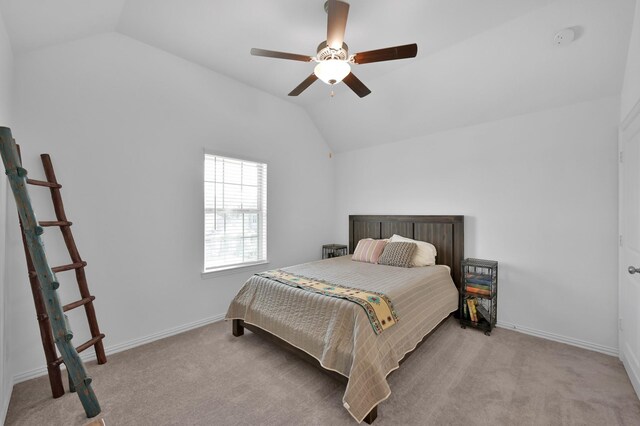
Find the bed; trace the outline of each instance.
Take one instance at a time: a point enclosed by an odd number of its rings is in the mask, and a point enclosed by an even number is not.
[[[386,294],[392,302],[399,319],[391,328],[376,331],[362,306],[347,300],[297,288],[278,281],[277,277],[267,274],[257,274],[250,278],[231,303],[226,319],[232,321],[232,331],[235,336],[241,336],[246,328],[269,339],[322,369],[347,385],[343,400],[344,406],[356,421],[371,423],[377,417],[377,405],[389,397],[391,392],[386,379],[442,322],[457,311],[464,238],[464,216],[361,216],[349,216],[349,251],[352,255],[359,240],[366,238],[388,238],[395,234],[433,244],[438,252],[436,265],[417,268],[404,268],[351,261],[351,255],[303,264],[281,269],[280,273],[298,277],[308,277],[324,283]]]

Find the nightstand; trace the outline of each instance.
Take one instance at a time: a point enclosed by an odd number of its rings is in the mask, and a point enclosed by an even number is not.
[[[322,246],[322,259],[324,259],[343,256],[348,254],[348,248],[346,245],[334,244],[327,244]]]
[[[498,266],[498,262],[490,260],[474,259],[463,259],[462,266],[462,285],[460,289],[460,323],[462,328],[470,327],[482,329],[488,336],[496,325],[497,315]]]

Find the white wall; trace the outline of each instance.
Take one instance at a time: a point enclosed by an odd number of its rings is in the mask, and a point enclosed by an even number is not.
[[[0,181],[0,310],[0,424],[4,423],[4,419],[12,387],[12,374],[8,371],[7,328],[6,312],[8,307],[5,292],[5,238],[7,202],[7,182],[3,172]],[[0,126],[11,127],[11,105],[13,62],[13,54],[2,16],[0,12]]]
[[[81,254],[88,262],[87,272],[102,330],[107,334],[106,348],[121,347],[132,341],[199,321],[221,317],[241,285],[255,271],[318,259],[333,217],[332,164],[327,146],[302,108],[116,33],[107,34],[30,53],[16,58],[16,134],[22,146],[25,166],[32,176],[42,176],[38,153],[50,152],[60,180],[68,216],[74,223],[74,233]],[[203,248],[203,153],[203,149],[268,162],[268,251],[271,264],[215,278],[201,279]],[[15,370],[22,379],[45,364],[28,284],[18,228],[9,228],[9,255],[13,335],[12,354],[16,361]],[[44,233],[49,259],[55,264],[66,263],[65,251],[55,229]],[[32,194],[40,218],[51,217],[48,193]],[[87,337],[82,311],[71,316],[77,344]],[[76,285],[71,275],[60,273],[65,300],[75,297],[69,289]]]
[[[634,106],[640,99],[640,3],[636,1],[634,22],[629,47],[623,87],[621,95],[621,119],[624,120]]]
[[[498,321],[505,325],[515,325],[525,331],[610,353],[617,353],[617,125],[619,113],[619,97],[583,103],[336,155],[337,200],[335,220],[338,225],[336,236],[346,243],[348,214],[465,214],[465,256],[499,260]]]

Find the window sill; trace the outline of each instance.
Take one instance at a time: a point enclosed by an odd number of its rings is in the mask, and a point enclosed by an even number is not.
[[[258,269],[262,270],[264,268],[261,266],[269,264],[269,260],[263,261],[250,264],[236,266],[226,267],[208,271],[201,272],[201,279],[208,279],[223,276],[237,274],[243,272],[243,270],[259,267]]]

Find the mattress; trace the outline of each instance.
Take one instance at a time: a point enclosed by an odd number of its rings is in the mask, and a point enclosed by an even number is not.
[[[398,323],[380,334],[376,335],[363,308],[347,300],[310,292],[255,275],[248,280],[230,304],[226,319],[239,319],[268,331],[317,359],[324,368],[338,372],[349,379],[343,398],[344,407],[360,423],[371,409],[391,395],[386,376],[399,367],[399,361],[445,318],[458,307],[458,292],[451,278],[449,267],[441,265],[413,268],[404,268],[351,261],[351,255],[293,266],[282,269],[293,274],[325,281],[333,284],[386,294],[391,299],[398,316]]]

